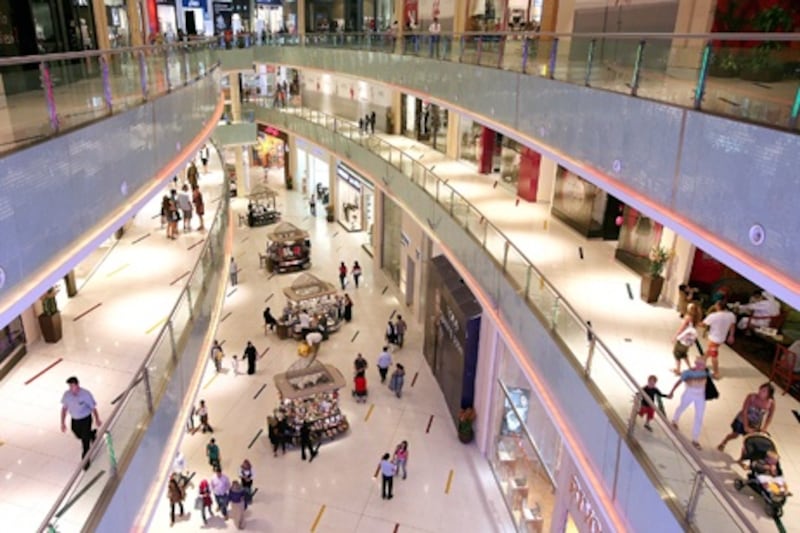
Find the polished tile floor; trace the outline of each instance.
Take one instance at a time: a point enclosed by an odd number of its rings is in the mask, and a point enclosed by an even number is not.
[[[35,531],[78,465],[81,450],[80,443],[69,431],[63,435],[59,428],[60,399],[67,387],[65,381],[71,374],[80,378],[81,384],[92,392],[97,402],[101,418],[105,422],[113,409],[111,403],[127,386],[155,339],[159,329],[153,325],[174,306],[182,285],[170,283],[191,268],[202,247],[187,248],[203,238],[203,232],[180,233],[177,240],[169,242],[160,226],[160,193],[134,217],[131,226],[76,296],[62,306],[63,339],[55,344],[47,344],[40,340],[28,347],[28,353],[0,383],[0,403],[12,407],[0,412],[0,524],[14,524],[14,531]],[[200,178],[208,213],[213,213],[220,195],[222,176],[218,165]],[[102,305],[79,317],[98,304]],[[206,224],[212,219],[206,214]]]
[[[423,144],[402,136],[379,134],[381,138],[430,168],[435,166],[435,173],[466,198],[514,242],[586,321],[590,321],[597,333],[630,374],[644,383],[649,374],[657,374],[659,387],[668,392],[675,380],[673,373],[672,338],[680,322],[677,312],[665,305],[649,305],[627,295],[626,282],[632,286],[634,295],[638,293],[640,277],[614,259],[615,243],[585,239],[549,214],[549,204],[516,202],[515,194],[502,187],[494,187],[494,181],[477,173],[473,163],[452,160]],[[703,446],[701,456],[705,463],[724,483],[747,516],[760,530],[773,531],[776,525],[764,515],[763,502],[749,491],[735,492],[732,481],[743,474],[733,459],[738,456],[741,440],[730,443],[725,453],[717,452],[716,446],[728,430],[746,395],[768,379],[728,347],[723,345],[720,352],[721,379],[718,384],[722,398],[707,405],[700,441]],[[779,391],[776,397],[777,408],[770,430],[781,452],[783,470],[790,485],[800,479],[800,442],[797,438],[799,423],[791,411],[800,409],[800,403]],[[615,411],[630,413],[632,397],[627,388],[619,388],[619,375],[608,366],[595,377]],[[671,447],[659,442],[663,435],[649,433],[638,427],[635,435],[658,459],[656,463],[677,464]],[[791,497],[785,507],[784,525],[800,524],[800,500]],[[571,348],[586,346],[585,334],[576,329],[574,337],[566,339]],[[692,471],[672,471],[661,474],[681,478],[681,485],[691,481]],[[685,413],[680,426],[686,433],[691,427],[691,413]],[[668,416],[678,404],[679,389],[674,400],[666,402]],[[502,249],[499,243],[488,243],[488,247]],[[578,246],[583,247],[583,260],[578,253]],[[604,385],[603,373],[610,379]],[[340,131],[346,121],[339,122]]]
[[[273,377],[298,361],[296,340],[282,340],[264,332],[261,311],[268,304],[276,314],[286,304],[282,289],[290,285],[298,274],[271,275],[259,267],[257,252],[264,250],[270,226],[259,228],[238,227],[235,232],[234,252],[241,269],[237,291],[229,291],[223,313],[231,316],[219,325],[217,336],[227,353],[219,376],[209,364],[197,398],[206,400],[216,440],[221,448],[222,468],[233,480],[243,459],[247,458],[253,464],[257,494],[246,516],[246,529],[255,531],[374,532],[410,531],[443,532],[472,531],[497,532],[514,530],[488,464],[475,447],[459,444],[444,398],[421,354],[422,334],[418,324],[411,324],[407,343],[392,356],[407,367],[407,379],[402,399],[398,399],[379,381],[375,361],[382,345],[385,321],[394,311],[403,312],[398,303],[398,290],[375,266],[361,246],[366,235],[346,233],[339,225],[326,223],[322,208],[316,217],[309,216],[303,196],[297,191],[286,194],[274,174],[268,180],[280,191],[279,206],[285,219],[310,231],[312,238],[312,274],[335,284],[338,262],[358,260],[365,270],[360,289],[347,289],[354,301],[354,319],[321,345],[318,360],[338,367],[348,380],[348,388],[343,390],[339,402],[352,427],[346,434],[322,445],[314,463],[303,462],[297,449],[274,458],[266,435],[266,418],[278,403]],[[201,514],[193,508],[198,482],[212,474],[204,453],[211,434],[185,435],[180,446],[195,477],[187,495],[186,516],[176,521],[174,531],[194,531],[202,526]],[[409,441],[408,480],[395,480],[395,498],[389,502],[380,498],[380,480],[374,477],[381,454],[392,451],[401,440]],[[359,351],[368,359],[368,402],[356,404],[349,392],[353,360]],[[263,355],[253,376],[232,373],[231,355],[240,355],[249,339]],[[163,494],[149,531],[169,531],[169,506]],[[208,521],[210,529],[236,529],[218,516]],[[245,199],[233,199],[233,211],[245,212]],[[454,475],[449,493],[445,491],[451,471]],[[433,414],[430,432],[425,431]]]

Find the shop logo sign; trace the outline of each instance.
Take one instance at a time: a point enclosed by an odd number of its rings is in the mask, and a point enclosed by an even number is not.
[[[601,533],[603,530],[599,517],[598,517],[588,496],[583,489],[576,475],[572,475],[569,488],[571,503],[575,505],[578,514],[581,518],[587,529],[581,528],[582,531],[587,531],[591,533]]]

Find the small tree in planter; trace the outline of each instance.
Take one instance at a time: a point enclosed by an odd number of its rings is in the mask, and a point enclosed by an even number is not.
[[[663,286],[664,280],[662,274],[671,255],[667,249],[657,244],[650,250],[648,274],[642,277],[641,288],[641,298],[648,303],[654,303],[658,301]]]
[[[60,313],[57,306],[55,288],[51,288],[42,296],[41,300],[43,311],[38,317],[38,319],[42,336],[47,343],[57,343],[62,337],[62,322]]]
[[[326,206],[326,220],[331,223],[335,221],[334,211],[334,207],[331,203]]]
[[[458,436],[460,441],[466,444],[472,442],[474,439],[474,430],[473,426],[476,416],[475,410],[471,407],[461,409],[458,419]]]

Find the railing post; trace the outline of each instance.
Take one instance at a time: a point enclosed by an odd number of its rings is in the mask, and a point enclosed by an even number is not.
[[[596,338],[592,337],[589,344],[586,363],[584,367],[584,377],[588,379],[591,375],[591,369],[594,355],[596,347]]]
[[[194,320],[194,314],[193,305],[190,288],[188,284],[188,282],[185,290],[185,294],[186,294],[190,320]]]
[[[52,80],[49,67],[45,61],[40,64],[40,72],[43,86],[45,93],[45,98],[48,111],[51,128],[54,133],[58,133],[60,126],[53,90]]]
[[[800,88],[799,86],[796,92],[795,97],[790,116],[789,127],[793,129],[797,128],[798,122],[798,116],[800,116]]]
[[[526,36],[522,38],[524,39],[523,45],[522,60],[521,71],[523,74],[527,74],[527,65],[529,53],[530,39]]]
[[[590,42],[587,56],[587,60],[585,77],[584,82],[585,86],[589,87],[590,85],[593,62],[596,44],[596,39],[592,39]]]
[[[551,330],[555,331],[557,323],[559,306],[560,297],[556,294],[551,311]]]
[[[452,217],[454,213],[454,195],[455,191],[451,188],[450,199],[450,205],[449,212]]]
[[[483,222],[483,232],[482,245],[483,249],[486,249],[487,244],[488,232],[488,224],[489,226],[488,220],[484,219]]]
[[[631,86],[631,96],[637,96],[638,88],[640,81],[641,71],[641,67],[643,60],[643,54],[646,41],[642,40],[639,44],[637,48],[635,63],[632,77]]]
[[[111,472],[112,477],[116,477],[118,473],[118,461],[116,456],[116,452],[113,443],[113,439],[112,435],[109,430],[104,433],[104,439],[109,457]],[[152,413],[152,407],[151,410]]]
[[[167,92],[171,92],[172,88],[170,79],[169,58],[169,47],[163,47],[162,49],[164,52],[165,77],[167,87]]]
[[[181,46],[181,51],[182,63],[185,77],[183,85],[188,85],[190,81],[191,77],[191,68],[190,63],[188,60],[189,56],[185,47],[186,46]]]
[[[554,79],[557,56],[557,52],[559,39],[557,37],[553,39],[548,64],[548,75],[549,79]]]
[[[149,412],[152,413],[154,412],[154,405],[151,384],[150,385],[149,373],[146,366],[143,369],[142,380],[144,384],[145,388],[147,403]]]
[[[177,362],[177,344],[174,337],[174,331],[172,321],[170,318],[167,323],[169,336],[171,344],[172,351],[173,361]]]
[[[147,68],[145,56],[143,51],[139,51],[138,58],[139,56],[139,65],[140,83],[142,96],[145,101],[148,99],[148,87]]]
[[[627,427],[627,434],[628,438],[633,438],[634,431],[639,411],[639,406],[642,405],[643,399],[641,393],[637,391],[634,396],[632,409],[628,420]]]
[[[703,50],[703,54],[699,71],[697,84],[695,89],[694,102],[694,108],[698,110],[701,109],[703,97],[704,97],[705,91],[712,48],[711,42],[707,42]]]
[[[502,266],[503,272],[507,272],[507,265],[508,257],[510,246],[510,242],[507,240],[505,240],[504,243],[503,261]]]
[[[701,470],[696,471],[687,505],[686,514],[686,522],[690,524],[694,522],[694,517],[702,490],[705,475]]]
[[[504,52],[505,50],[507,35],[502,35],[500,38],[499,52],[498,57],[498,63],[497,68],[502,70],[503,66]]]
[[[529,298],[530,284],[532,276],[532,267],[529,263],[526,269],[526,278],[524,291],[525,299],[527,302]],[[484,246],[485,248],[485,241]]]
[[[104,100],[109,114],[113,113],[113,107],[112,92],[108,61],[105,55],[101,55],[99,58],[101,68],[102,84],[103,82]]]
[[[460,64],[463,60],[463,56],[465,45],[465,36],[463,35],[462,34],[459,40],[459,52],[458,61]]]
[[[477,57],[476,64],[479,65],[481,64],[482,44],[482,36],[478,36],[477,39]]]

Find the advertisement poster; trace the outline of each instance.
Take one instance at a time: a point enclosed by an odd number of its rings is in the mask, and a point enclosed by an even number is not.
[[[418,0],[404,0],[404,19],[403,23],[405,27],[417,28],[419,19],[418,12],[418,6],[419,8]]]

